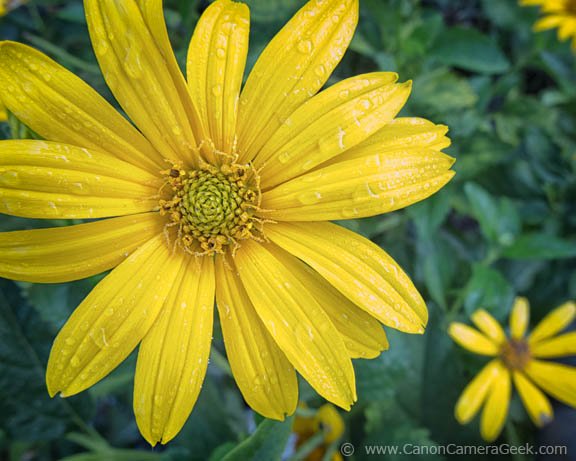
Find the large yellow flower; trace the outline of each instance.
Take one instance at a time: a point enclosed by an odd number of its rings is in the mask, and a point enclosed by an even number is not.
[[[576,355],[576,332],[571,332],[556,336],[576,319],[576,303],[568,302],[548,314],[529,335],[525,336],[529,320],[529,307],[526,298],[516,298],[510,318],[510,334],[508,338],[498,323],[486,310],[478,310],[470,317],[480,332],[464,324],[455,322],[449,326],[449,335],[461,346],[477,354],[496,357],[490,361],[466,388],[459,399],[455,409],[455,416],[462,425],[468,423],[484,404],[481,420],[481,434],[486,441],[493,441],[498,437],[506,420],[513,382],[530,417],[536,426],[542,426],[551,420],[553,416],[552,408],[549,400],[540,388],[555,398],[571,406],[576,407],[576,368],[540,360]]]
[[[576,51],[576,0],[520,0],[520,4],[524,6],[540,6],[543,17],[537,21],[534,27],[534,31],[541,31],[556,28],[559,40],[563,41],[568,39],[572,39],[571,45],[573,50]]]
[[[211,340],[215,297],[231,370],[247,403],[265,417],[281,419],[295,410],[298,398],[296,370],[325,398],[347,410],[357,397],[351,358],[377,356],[388,344],[380,323],[410,333],[422,333],[427,321],[427,307],[408,277],[386,253],[369,241],[329,221],[370,216],[402,208],[432,195],[452,178],[453,159],[439,151],[448,145],[445,128],[418,118],[394,118],[409,96],[410,83],[397,84],[397,74],[377,72],[343,80],[318,94],[350,43],[358,18],[358,0],[314,0],[306,4],[264,50],[240,92],[248,47],[249,11],[245,4],[218,0],[201,17],[190,44],[185,81],[170,46],[160,0],[84,0],[91,39],[105,79],[137,130],[86,84],[41,53],[19,43],[0,43],[0,86],[7,108],[47,141],[3,141],[0,145],[0,212],[30,218],[107,219],[68,227],[4,233],[0,238],[0,276],[34,282],[66,282],[115,268],[80,304],[56,338],[48,362],[47,383],[50,394],[68,396],[81,392],[103,378],[140,344],[135,381],[134,408],[140,432],[152,444],[170,441],[179,431],[193,407],[205,375]]]

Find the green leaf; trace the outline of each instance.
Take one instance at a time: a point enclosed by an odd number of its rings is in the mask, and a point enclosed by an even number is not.
[[[255,432],[224,457],[221,461],[255,461],[264,460],[271,461],[280,460],[285,449],[289,437],[291,433],[292,423],[292,416],[281,422],[267,419],[260,423]]]
[[[509,247],[504,251],[504,256],[513,259],[535,260],[540,259],[563,259],[576,257],[576,240],[568,240],[558,237],[542,233],[534,233],[521,236]]]
[[[496,43],[496,42],[474,29],[459,27],[453,27],[445,30],[439,35],[434,46],[431,51],[431,55],[443,64],[481,73],[490,74],[505,73],[510,67],[510,63]]]
[[[464,294],[465,298],[464,303],[466,312],[470,314],[480,307],[490,311],[497,317],[502,320],[505,316],[506,310],[513,300],[514,294],[513,288],[502,274],[498,270],[478,264],[475,264],[472,270],[472,276],[468,282],[464,290]]]

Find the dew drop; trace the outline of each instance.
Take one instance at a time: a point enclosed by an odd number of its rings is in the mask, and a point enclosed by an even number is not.
[[[322,195],[320,191],[307,191],[297,196],[297,199],[304,205],[310,205],[316,203],[317,203],[322,199]]]
[[[302,39],[304,40],[299,41],[297,45],[297,49],[300,53],[305,54],[309,54],[312,52],[313,48],[314,47],[312,42],[311,41],[307,39]]]

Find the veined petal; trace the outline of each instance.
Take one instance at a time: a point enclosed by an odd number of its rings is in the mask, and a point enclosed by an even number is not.
[[[500,434],[506,420],[511,396],[511,378],[510,373],[500,362],[496,362],[496,375],[492,381],[481,418],[480,428],[482,437],[489,442],[494,441]]]
[[[178,434],[190,414],[199,394],[205,375],[208,363],[213,327],[213,312],[215,288],[215,280],[213,259],[209,257],[196,258],[188,255],[183,263],[156,321],[144,338],[139,349],[134,388],[134,409],[139,429],[146,440],[153,446],[158,442],[165,444]]]
[[[157,196],[160,183],[158,178],[147,172],[107,154],[74,146],[44,141],[16,140],[1,142],[2,152],[0,159],[0,212],[17,216],[37,218],[94,218],[124,215],[151,211],[158,206]]]
[[[497,355],[499,351],[498,345],[494,341],[475,329],[465,324],[457,322],[452,322],[449,327],[448,332],[451,338],[461,346],[466,349],[477,354],[491,356]]]
[[[0,277],[38,283],[58,283],[85,278],[108,270],[118,265],[136,249],[155,236],[162,232],[164,222],[157,213],[144,213],[140,214],[65,227],[7,232],[0,233]]]
[[[207,121],[208,132],[217,149],[230,154],[234,144],[239,97],[246,61],[250,24],[250,15],[247,5],[227,0],[219,0],[208,7],[201,17],[194,32],[188,52],[187,77],[190,92],[203,120]]]
[[[548,394],[572,407],[576,407],[576,368],[561,364],[537,360],[531,360],[525,368],[525,372],[527,376]]]
[[[422,333],[427,322],[428,315],[425,303],[409,278],[389,255],[372,242],[350,231],[331,223],[279,223],[266,227],[266,234],[271,240],[312,267],[332,285],[353,302],[385,325],[409,333]]]
[[[298,384],[295,370],[261,321],[234,267],[232,260],[225,261],[223,256],[216,259],[217,295],[217,304],[227,355],[234,377],[241,392],[249,406],[267,418],[281,420],[295,411],[298,401]]]
[[[539,341],[531,345],[530,352],[533,357],[542,358],[549,358],[562,357],[576,355],[576,332],[570,332],[545,340]]]
[[[249,76],[241,95],[238,125],[238,136],[240,160],[246,162],[253,159],[267,140],[298,107],[312,96],[325,84],[333,70],[342,58],[351,40],[358,21],[358,0],[332,0],[323,2],[309,1],[284,27],[274,38],[262,53]]]
[[[537,427],[542,427],[553,419],[553,410],[549,400],[544,393],[539,390],[530,380],[525,377],[523,373],[517,371],[513,371],[513,380],[523,403],[531,419]]]
[[[5,41],[0,43],[0,84],[5,90],[2,96],[3,102],[14,115],[33,130],[46,139],[107,152],[125,161],[139,166],[153,172],[165,167],[162,157],[143,136],[102,97],[78,77],[43,54],[23,44]]]
[[[475,325],[487,336],[494,341],[498,345],[502,344],[506,339],[505,333],[502,328],[498,322],[490,313],[483,309],[479,309],[474,312],[471,318]]]
[[[492,384],[497,375],[499,364],[499,360],[493,360],[488,363],[466,387],[459,398],[455,407],[455,416],[460,424],[467,424],[477,413],[485,401]]]
[[[296,258],[290,257],[284,257],[283,262],[290,271],[295,274],[320,305],[341,335],[351,358],[373,358],[378,356],[383,350],[387,350],[389,346],[385,332],[379,322],[369,314],[358,307],[332,286],[329,282],[308,266]],[[285,252],[278,247],[277,251]]]
[[[190,100],[183,99],[186,95],[178,89],[168,65],[169,60],[161,52],[143,18],[142,12],[135,0],[84,0],[88,27],[93,45],[106,82],[118,101],[129,116],[160,153],[174,161],[182,160],[192,165],[199,160],[192,154],[196,143],[188,113],[191,105]]]
[[[573,322],[576,317],[576,303],[569,301],[547,314],[544,318],[536,327],[529,336],[528,341],[531,346],[538,342],[551,337],[563,330]]]
[[[75,310],[55,339],[49,358],[46,378],[49,393],[52,397],[59,392],[65,397],[79,393],[102,379],[127,357],[150,329],[170,292],[185,257],[183,253],[172,254],[172,250],[165,243],[165,237],[159,234],[137,250],[101,281]]]
[[[421,151],[413,151],[390,152],[337,163],[311,172],[282,184],[264,193],[262,199],[263,217],[281,221],[316,221],[359,218],[377,215],[403,208],[425,199],[435,193],[450,181],[455,174],[450,169],[454,161],[451,157],[433,150]]]
[[[396,84],[397,74],[380,72],[353,77],[340,82],[325,90],[302,105],[287,119],[262,148],[254,160],[255,167],[262,168],[262,188],[267,189],[304,173],[332,158],[359,144],[381,128],[395,117],[408,98],[411,88],[411,83]]]
[[[528,327],[530,315],[529,304],[527,299],[522,297],[518,297],[515,299],[510,318],[510,333],[513,339],[519,339],[523,338]]]
[[[354,371],[343,341],[327,315],[296,275],[290,272],[283,261],[284,255],[269,245],[264,245],[251,241],[246,241],[236,254],[235,262],[243,284],[260,318],[288,359],[317,392],[331,402],[348,410],[356,398]]]

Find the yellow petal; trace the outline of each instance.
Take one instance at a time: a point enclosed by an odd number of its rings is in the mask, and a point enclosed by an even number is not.
[[[79,225],[56,228],[6,232],[0,233],[0,277],[38,283],[58,283],[81,279],[103,272],[116,266],[120,263],[136,249],[156,235],[162,232],[164,222],[157,213],[145,213],[136,215],[115,218]]]
[[[531,346],[530,351],[531,355],[538,358],[549,358],[562,357],[576,355],[576,332],[572,332],[554,337],[547,340],[543,340],[536,343]]]
[[[325,443],[329,444],[339,439],[344,434],[345,428],[345,424],[343,418],[335,407],[329,404],[325,404],[319,408],[315,418],[321,425],[321,427],[324,432],[324,439]]]
[[[510,333],[513,339],[522,339],[526,333],[528,327],[530,314],[528,299],[521,297],[517,297],[514,302],[510,319]]]
[[[570,301],[551,311],[536,327],[529,336],[529,344],[532,345],[538,342],[553,336],[564,329],[572,323],[576,317],[576,303]]]
[[[548,362],[537,360],[531,360],[525,369],[526,375],[547,393],[558,400],[576,408],[576,368],[561,364]]]
[[[204,379],[208,363],[213,327],[213,312],[215,288],[214,264],[211,257],[197,258],[188,255],[174,281],[173,286],[156,321],[144,338],[139,349],[134,388],[134,409],[138,426],[145,439],[153,446],[159,442],[165,444],[177,435],[188,418],[196,401]]]
[[[353,303],[332,286],[329,282],[308,266],[296,258],[284,258],[284,262],[287,268],[301,280],[305,287],[322,307],[342,337],[351,358],[375,358],[384,350],[388,349],[389,345],[384,330],[378,321]]]
[[[563,16],[559,15],[551,15],[543,18],[537,21],[534,25],[534,31],[538,32],[541,31],[551,29],[557,27],[562,24],[563,20],[564,20]]]
[[[168,64],[171,60],[163,55],[143,18],[141,10],[135,0],[84,0],[88,26],[92,42],[105,79],[113,94],[131,119],[163,156],[175,161],[180,159],[192,165],[198,161],[191,150],[197,145],[192,131],[193,121],[188,117],[192,106],[189,96],[182,92],[175,83]]]
[[[246,61],[250,25],[248,5],[227,0],[219,0],[208,7],[201,17],[195,30],[188,50],[187,77],[190,92],[202,118],[207,121],[208,132],[217,149],[230,154],[234,143],[239,97]]]
[[[329,161],[325,165],[364,157],[374,154],[380,154],[402,150],[415,150],[420,151],[429,149],[439,151],[449,146],[451,142],[449,138],[445,136],[449,128],[443,125],[437,125],[427,120],[420,118],[402,117],[392,120],[374,134],[360,144]]]
[[[453,163],[452,158],[440,152],[430,150],[426,151],[399,151],[365,157],[337,163],[311,172],[280,185],[264,193],[262,199],[263,217],[281,221],[316,221],[359,218],[377,215],[403,208],[423,200],[435,193],[450,181],[455,173],[449,169]]]
[[[159,205],[157,196],[160,183],[156,177],[147,172],[111,156],[97,151],[46,141],[16,140],[1,142],[0,171],[0,212],[12,215],[36,218],[94,218],[115,216],[139,213],[153,210]]]
[[[268,418],[281,420],[295,411],[298,401],[298,383],[294,368],[280,349],[261,321],[240,280],[231,261],[225,261],[223,257],[218,257],[216,261],[218,311],[228,359],[236,382],[246,402],[257,412]]]
[[[553,419],[553,410],[549,400],[535,385],[520,372],[514,370],[513,375],[514,382],[524,405],[530,417],[536,426],[541,427],[549,422]]]
[[[422,333],[427,322],[428,315],[425,303],[409,278],[389,255],[372,242],[350,231],[331,223],[280,223],[266,227],[266,235],[274,242],[312,267],[332,285],[353,302],[385,325],[409,333]]]
[[[480,427],[482,437],[489,442],[494,441],[500,434],[506,420],[511,394],[511,381],[510,372],[500,363],[496,361],[497,365],[496,375],[492,382],[486,402],[482,413]]]
[[[298,107],[316,93],[325,83],[345,52],[352,38],[358,19],[358,0],[336,0],[321,2],[313,0],[308,2],[284,27],[269,44],[260,56],[249,76],[241,95],[238,129],[240,161],[248,161],[254,158],[266,141]]]
[[[160,235],[151,240],[137,250],[101,281],[75,310],[55,339],[49,358],[46,378],[49,393],[52,397],[59,392],[65,397],[79,393],[102,379],[129,355],[149,330],[173,287],[174,281],[183,263],[184,256],[181,252],[173,253],[171,248],[166,245],[164,236]]]
[[[288,359],[318,393],[331,402],[345,409],[350,409],[351,405],[356,399],[354,371],[345,346],[333,324],[318,303],[295,274],[289,271],[284,261],[286,256],[270,245],[265,246],[254,241],[246,241],[237,252],[235,262],[243,284],[259,316],[270,333]]]
[[[73,74],[43,54],[25,45],[5,41],[0,43],[0,86],[5,90],[2,96],[3,102],[14,115],[33,130],[46,139],[107,152],[125,161],[145,168],[154,172],[165,168],[163,158],[142,135],[93,89]]]
[[[452,322],[449,327],[448,332],[451,338],[461,346],[470,351],[480,355],[494,356],[499,353],[499,348],[495,342],[481,333],[467,325],[457,322]]]
[[[339,82],[308,101],[296,110],[274,134],[263,147],[254,160],[255,167],[262,168],[262,187],[267,189],[304,173],[332,158],[359,144],[394,118],[408,98],[411,88],[411,82],[396,84],[397,74],[382,72],[362,75]]]
[[[499,364],[498,360],[493,360],[487,364],[467,386],[462,393],[457,402],[455,408],[455,416],[460,424],[467,424],[477,413],[485,401],[493,381],[497,375]]]
[[[2,101],[1,99],[0,102],[0,122],[2,122],[7,121],[8,117],[8,115],[6,107]]]
[[[506,339],[505,333],[502,328],[498,322],[490,313],[483,309],[480,309],[475,311],[471,317],[471,319],[478,328],[487,336],[494,341],[498,345],[502,344]]]

